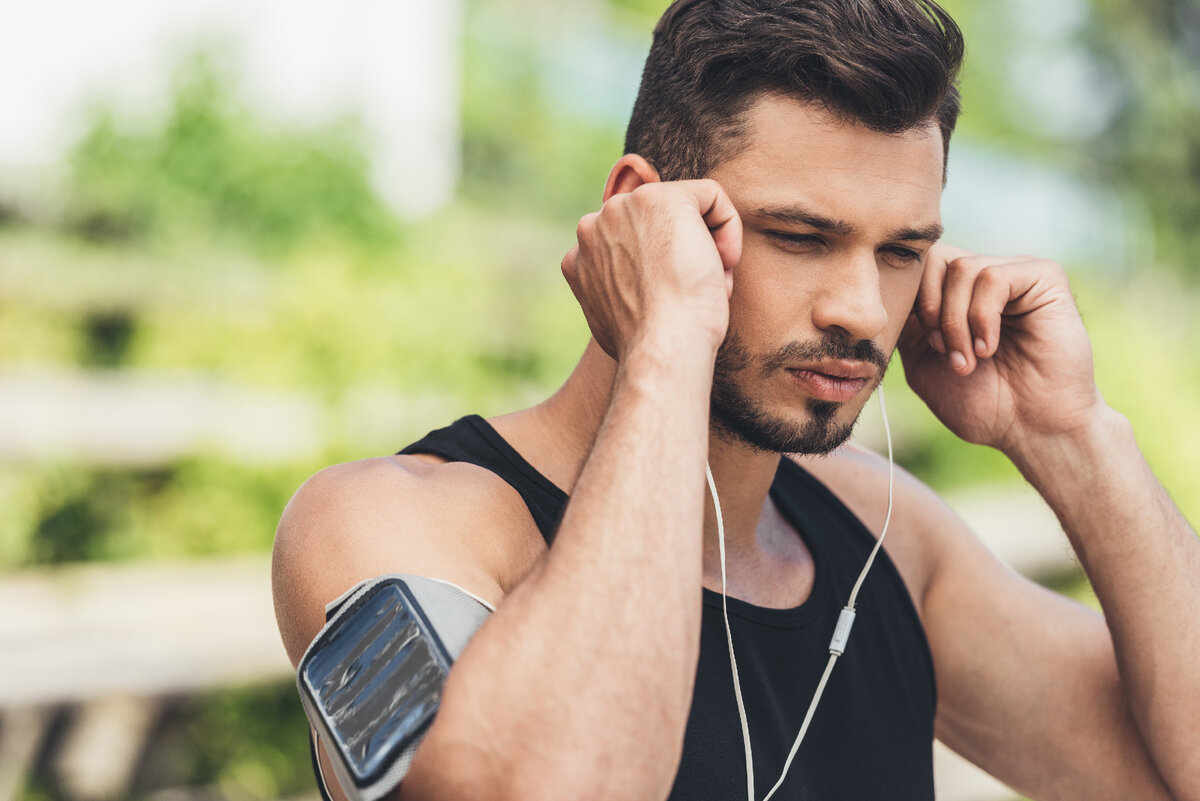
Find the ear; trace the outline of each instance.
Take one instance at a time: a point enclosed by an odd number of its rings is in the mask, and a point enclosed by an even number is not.
[[[631,192],[643,184],[660,182],[661,178],[653,166],[644,158],[636,154],[625,154],[615,164],[609,174],[604,191],[603,200],[607,201],[612,195]]]

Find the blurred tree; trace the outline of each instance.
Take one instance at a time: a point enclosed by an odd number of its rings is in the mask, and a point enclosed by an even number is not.
[[[1142,198],[1154,223],[1157,261],[1179,268],[1193,280],[1200,280],[1200,150],[1200,4],[1194,0],[1091,0],[1091,16],[1081,38],[1116,91],[1117,105],[1108,125],[1094,139],[1091,168],[1102,178],[1132,189]]]
[[[70,155],[71,179],[67,217],[68,227],[91,241],[169,240],[175,237],[232,240],[276,254],[315,234],[330,234],[352,242],[384,245],[393,241],[397,224],[370,186],[366,162],[352,122],[310,131],[274,131],[236,102],[233,81],[222,72],[214,56],[201,52],[183,61],[176,73],[171,104],[165,119],[144,132],[122,130],[113,109],[99,106],[93,113],[92,125]]]
[[[551,83],[572,67],[557,61],[545,41],[536,38],[513,20],[497,17],[496,9],[484,3],[468,6],[468,41],[464,51],[461,194],[464,198],[485,208],[573,224],[580,216],[597,208],[607,171],[621,153],[622,122],[600,120],[556,101]],[[513,13],[531,22],[536,9],[513,9]],[[595,91],[595,85],[576,86],[577,92]],[[585,81],[587,76],[571,74],[573,81]]]

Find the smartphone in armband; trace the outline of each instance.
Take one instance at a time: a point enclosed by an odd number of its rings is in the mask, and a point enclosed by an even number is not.
[[[309,647],[298,665],[297,684],[307,715],[332,762],[340,786],[351,801],[375,801],[400,783],[440,704],[442,690],[454,660],[491,611],[486,603],[452,584],[423,577],[393,574],[366,581],[331,605],[328,622]]]

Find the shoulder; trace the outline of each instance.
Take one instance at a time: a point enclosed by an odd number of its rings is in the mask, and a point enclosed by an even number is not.
[[[287,651],[294,663],[323,624],[325,605],[359,582],[384,573],[403,572],[436,577],[459,584],[495,604],[531,569],[546,548],[517,491],[490,472],[469,463],[440,463],[410,456],[393,456],[334,465],[318,472],[303,484],[285,508],[276,535],[271,571],[277,618]]]
[[[919,611],[924,614],[928,591],[952,539],[963,536],[971,536],[964,523],[934,491],[914,476],[897,465],[894,470],[892,514],[883,548],[899,571]],[[788,456],[821,482],[859,519],[873,536],[878,537],[887,518],[889,467],[887,458],[857,444],[850,443],[825,456]]]

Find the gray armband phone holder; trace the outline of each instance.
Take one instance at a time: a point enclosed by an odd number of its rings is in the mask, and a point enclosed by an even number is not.
[[[350,801],[375,801],[399,785],[440,704],[442,689],[452,664],[492,610],[486,603],[449,582],[403,574],[387,574],[360,584],[327,608],[328,622],[307,649],[297,668],[297,683],[306,714],[331,762],[339,784]]]

